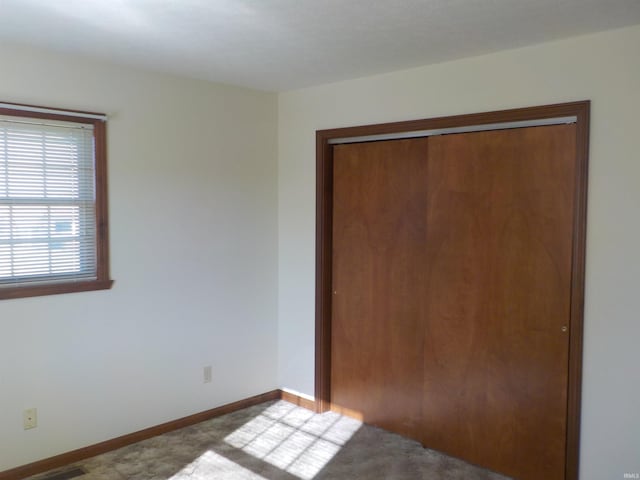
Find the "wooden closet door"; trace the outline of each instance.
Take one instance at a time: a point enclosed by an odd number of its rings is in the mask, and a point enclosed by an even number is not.
[[[365,421],[419,440],[425,445],[522,480],[555,480],[564,479],[567,418],[568,355],[576,149],[575,125],[559,125],[334,146],[331,371],[331,403],[360,413]]]
[[[564,479],[567,408],[568,359],[575,162],[575,125],[560,125],[431,137],[428,146],[427,254],[426,313],[424,325],[424,389],[422,441],[425,445],[523,480],[555,480]]]
[[[425,307],[426,222],[425,208],[427,197],[427,139],[341,145],[334,147],[333,276],[331,378],[332,404],[355,412],[367,422],[415,438],[420,438],[422,409],[423,359],[423,327]]]

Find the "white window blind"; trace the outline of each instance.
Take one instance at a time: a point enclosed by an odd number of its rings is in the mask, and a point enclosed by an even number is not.
[[[5,116],[0,116],[0,287],[79,280],[93,280],[97,278],[95,192],[95,163],[93,125],[68,122]]]

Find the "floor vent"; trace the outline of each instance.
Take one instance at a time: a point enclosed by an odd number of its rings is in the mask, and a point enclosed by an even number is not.
[[[38,480],[66,480],[74,478],[79,477],[88,473],[83,469],[79,467],[72,467],[74,468],[67,469],[62,471],[54,472],[39,478]]]

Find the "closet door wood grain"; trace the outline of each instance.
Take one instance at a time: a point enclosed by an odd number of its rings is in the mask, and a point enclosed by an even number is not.
[[[351,410],[369,423],[415,438],[420,438],[422,426],[423,351],[425,312],[427,218],[425,208],[427,197],[427,139],[417,139],[341,145],[334,147],[333,236],[333,276],[331,378],[332,404],[334,408]]]
[[[573,124],[430,137],[428,145],[428,196],[425,212],[427,218],[426,259],[426,283],[419,304],[427,310],[421,325],[424,381],[421,442],[425,445],[522,480],[561,480],[565,473],[568,361],[576,133]]]

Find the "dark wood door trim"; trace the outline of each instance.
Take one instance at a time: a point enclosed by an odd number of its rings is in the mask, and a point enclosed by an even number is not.
[[[332,139],[457,127],[545,119],[572,116],[576,116],[576,173],[574,197],[574,215],[569,358],[568,373],[568,387],[566,461],[566,480],[577,480],[579,455],[584,297],[586,240],[586,225],[590,100],[568,103],[410,121],[323,130],[316,131],[316,328],[315,351],[315,387],[316,409],[321,412],[329,409],[331,400],[331,353],[332,251],[333,147],[329,144]]]

